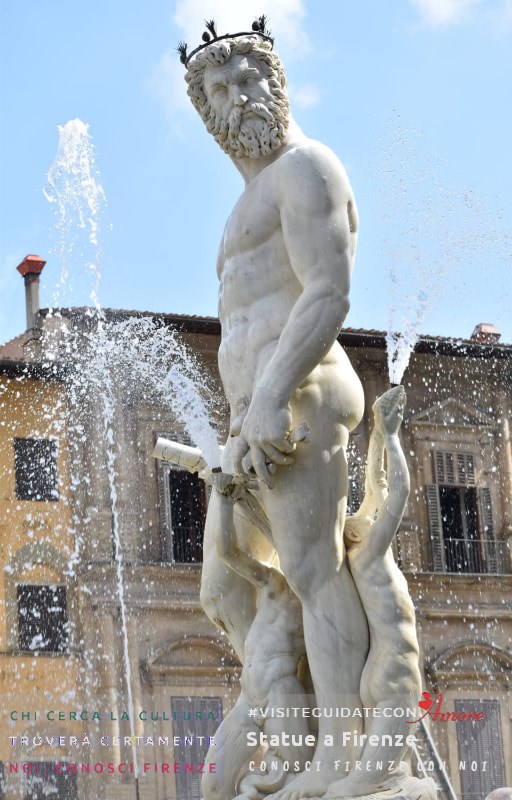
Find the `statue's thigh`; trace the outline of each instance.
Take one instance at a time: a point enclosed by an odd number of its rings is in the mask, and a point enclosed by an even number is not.
[[[345,452],[340,446],[332,452],[314,446],[312,438],[311,444],[297,445],[301,449],[314,448],[316,452],[309,451],[305,457],[296,456],[294,464],[277,470],[274,490],[264,492],[265,509],[270,521],[273,538],[283,571],[293,588],[296,580],[303,582],[322,576],[322,580],[335,574],[344,558],[343,531],[347,497],[347,468]]]

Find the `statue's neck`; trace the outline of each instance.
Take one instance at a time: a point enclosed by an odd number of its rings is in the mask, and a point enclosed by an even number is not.
[[[267,156],[262,156],[258,158],[241,158],[231,157],[231,159],[245,181],[246,185],[250,183],[259,173],[276,160],[292,147],[296,146],[304,137],[304,135],[299,127],[292,118],[290,118],[289,125],[282,143],[280,147]]]

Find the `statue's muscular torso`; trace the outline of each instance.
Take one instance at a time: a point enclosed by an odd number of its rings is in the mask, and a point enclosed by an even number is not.
[[[227,221],[220,249],[217,269],[220,282],[219,297],[219,315],[222,326],[222,339],[219,351],[219,367],[226,394],[233,412],[237,414],[249,402],[263,372],[273,354],[291,311],[304,289],[292,266],[283,235],[280,204],[287,185],[289,169],[296,169],[297,161],[308,156],[297,149],[289,151],[268,166],[248,184]],[[336,341],[321,364],[347,367],[347,358]],[[353,199],[347,182],[348,204],[352,203]]]

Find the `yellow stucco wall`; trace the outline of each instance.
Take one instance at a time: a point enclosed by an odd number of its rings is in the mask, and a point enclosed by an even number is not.
[[[71,643],[77,641],[77,636],[70,637],[69,653],[22,653],[17,650],[17,616],[16,587],[20,584],[65,585],[67,592],[67,615],[72,627],[76,624],[77,611],[73,580],[63,572],[73,552],[74,541],[70,500],[70,472],[65,414],[66,400],[63,386],[57,382],[10,378],[0,375],[0,717],[2,730],[7,734],[0,739],[0,760],[9,761],[13,755],[9,737],[45,732],[46,722],[33,714],[51,709],[74,709],[82,706],[80,683],[80,657]],[[19,500],[16,496],[14,450],[14,438],[50,439],[57,442],[58,501]],[[21,719],[21,712],[30,712],[32,717]],[[73,733],[80,733],[75,722]],[[40,750],[37,757],[46,755]]]

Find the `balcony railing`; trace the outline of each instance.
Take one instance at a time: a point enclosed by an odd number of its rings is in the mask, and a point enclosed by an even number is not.
[[[511,552],[506,542],[489,539],[480,539],[470,540],[444,536],[444,550],[446,571],[452,573],[501,574],[511,574]]]

